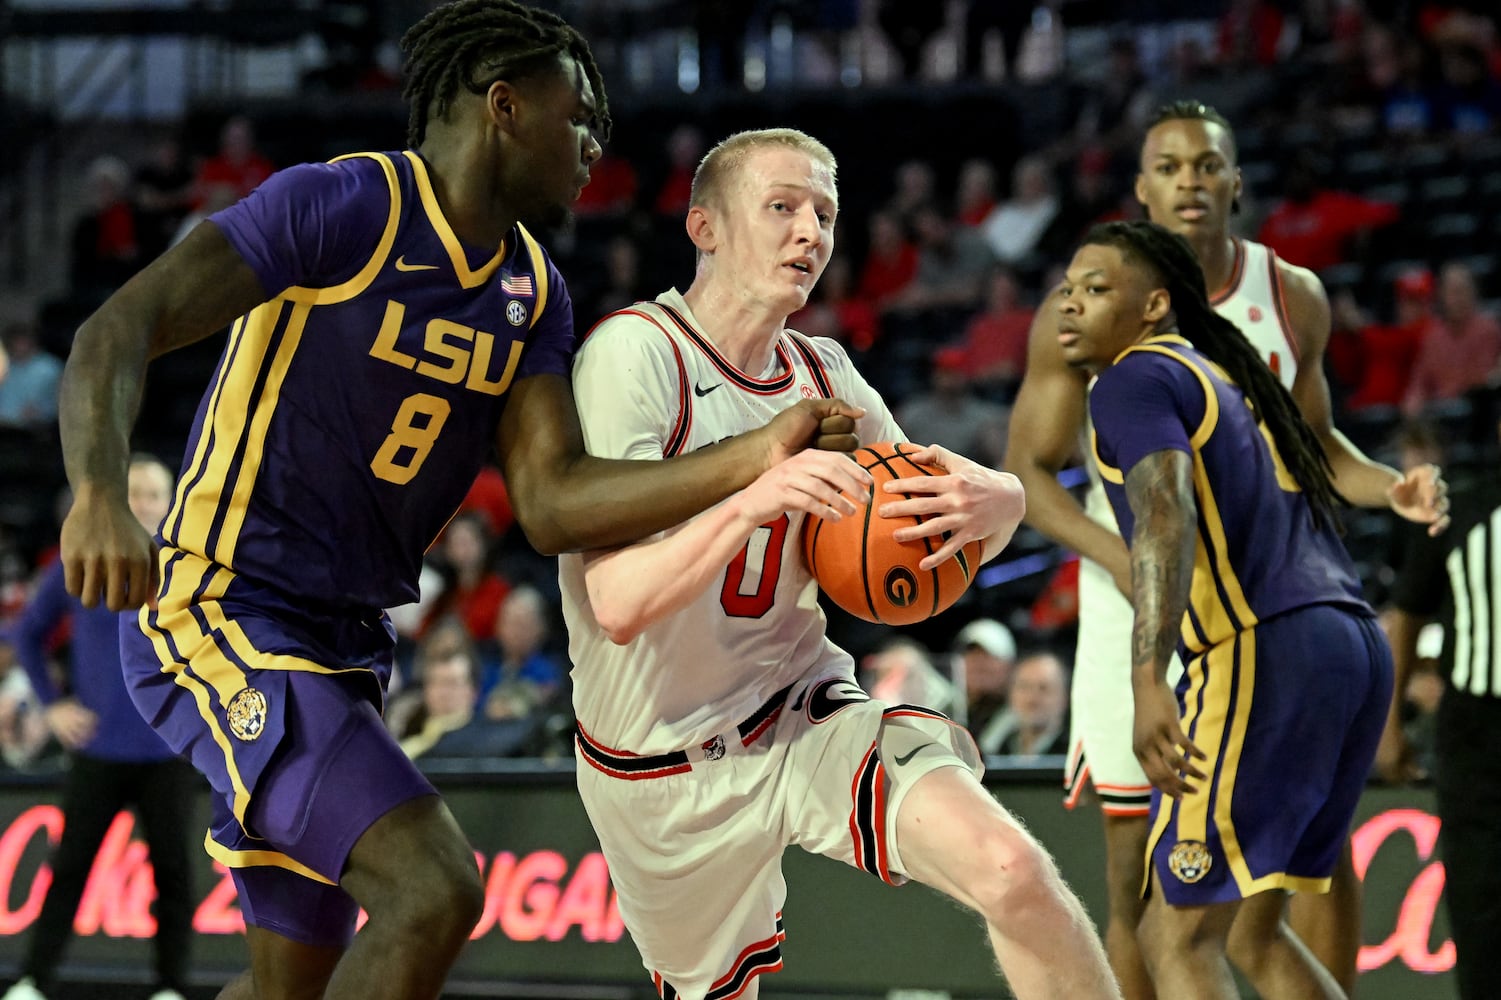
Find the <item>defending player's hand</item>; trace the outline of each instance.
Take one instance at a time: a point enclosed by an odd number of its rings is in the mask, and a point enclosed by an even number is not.
[[[1388,490],[1389,503],[1394,511],[1409,521],[1429,525],[1428,534],[1435,537],[1446,529],[1450,520],[1447,487],[1438,465],[1426,464],[1411,469]]]
[[[1188,782],[1188,778],[1204,780],[1207,776],[1193,763],[1193,759],[1206,760],[1207,756],[1183,733],[1179,720],[1177,698],[1165,682],[1156,682],[1148,686],[1135,687],[1135,704],[1133,750],[1150,781],[1165,795],[1176,798],[1197,792],[1197,788]]]
[[[816,450],[805,450],[781,462],[760,476],[734,499],[742,516],[753,525],[766,523],[789,511],[799,510],[812,515],[836,520],[856,513],[859,508],[851,497],[863,498],[868,495],[873,481],[869,473],[842,453]]]
[[[158,580],[155,542],[133,515],[123,498],[94,493],[84,489],[77,495],[61,529],[60,539],[66,589],[86,607],[94,607],[102,601],[112,611],[139,608],[154,592]]]
[[[921,524],[893,531],[893,538],[904,542],[929,537],[944,538],[943,546],[920,562],[920,569],[931,570],[958,552],[968,542],[987,539],[986,551],[991,556],[1010,540],[1025,513],[1025,493],[1017,476],[992,469],[936,445],[929,445],[908,456],[916,464],[940,466],[948,475],[901,478],[885,483],[887,494],[905,494],[907,498],[881,503],[877,512],[884,517],[923,515],[927,517]]]
[[[827,451],[850,453],[860,446],[856,431],[856,421],[865,415],[865,410],[837,398],[815,398],[803,400],[778,414],[760,432],[766,436],[768,453],[766,467],[770,469],[794,455],[808,448]]]
[[[61,698],[46,707],[44,718],[50,730],[67,750],[77,750],[89,743],[93,738],[97,729],[98,715],[72,698]]]

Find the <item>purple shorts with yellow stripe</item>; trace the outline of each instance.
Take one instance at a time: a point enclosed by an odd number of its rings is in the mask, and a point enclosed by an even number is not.
[[[164,547],[160,563],[162,582],[155,605],[121,621],[121,652],[126,681],[138,710],[173,750],[190,760],[215,789],[213,823],[204,846],[212,857],[234,870],[247,922],[308,944],[343,944],[352,936],[357,907],[337,885],[355,842],[376,820],[402,803],[437,792],[388,734],[379,715],[393,661],[394,633],[379,610],[366,614],[321,612],[188,552]]]
[[[1336,605],[1313,605],[1274,617],[1188,660],[1178,690],[1181,717],[1186,734],[1210,759],[1197,764],[1211,776],[1192,793],[1174,801],[1153,790],[1148,858],[1168,904],[1191,906],[1238,900],[1268,890],[1326,892],[1371,767],[1392,694],[1391,651],[1374,618]]]

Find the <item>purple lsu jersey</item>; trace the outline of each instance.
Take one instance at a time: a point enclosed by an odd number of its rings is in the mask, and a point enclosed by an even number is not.
[[[1198,539],[1188,612],[1182,625],[1181,642],[1188,654],[1199,654],[1272,617],[1297,608],[1322,604],[1342,605],[1369,615],[1352,562],[1333,528],[1315,526],[1310,506],[1279,455],[1268,429],[1256,419],[1241,389],[1181,336],[1155,336],[1128,349],[1098,377],[1089,395],[1095,457],[1124,539],[1130,544],[1135,523],[1124,489],[1124,477],[1139,460],[1154,452],[1172,449],[1192,456]]]
[[[210,218],[257,275],[271,299],[234,323],[214,379],[200,403],[173,508],[160,531],[164,542],[291,594],[335,606],[391,607],[415,600],[421,558],[465,495],[493,444],[509,386],[531,374],[568,374],[574,342],[571,304],[560,276],[539,244],[518,224],[498,248],[465,246],[442,215],[425,163],[416,152],[358,154],[278,172],[246,199]]]

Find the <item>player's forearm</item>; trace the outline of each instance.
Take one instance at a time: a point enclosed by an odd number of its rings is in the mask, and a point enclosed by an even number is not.
[[[1060,484],[1055,474],[1034,464],[1022,463],[1011,470],[1021,479],[1027,498],[1027,509],[1024,522],[1058,544],[1099,564],[1118,577],[1128,562],[1126,545],[1119,535],[1091,519],[1071,493]]]
[[[1130,556],[1134,618],[1132,634],[1133,680],[1163,682],[1171,657],[1177,646],[1189,600],[1196,547],[1196,504],[1188,475],[1188,456],[1182,452],[1166,451],[1147,456],[1127,474],[1126,489],[1135,520]]]
[[[651,625],[688,606],[723,574],[727,565],[744,546],[756,526],[743,516],[732,501],[699,516],[669,536],[609,551],[585,554],[585,581],[594,618],[613,643],[626,644]]]
[[[132,330],[121,313],[106,306],[79,327],[59,385],[59,422],[65,470],[75,493],[116,490],[124,498],[130,451],[130,432],[139,409],[148,359],[147,341]]]
[[[1333,470],[1333,484],[1338,492],[1354,506],[1368,508],[1385,508],[1390,502],[1388,491],[1402,478],[1394,468],[1368,458],[1338,430],[1331,427],[1320,440]]]

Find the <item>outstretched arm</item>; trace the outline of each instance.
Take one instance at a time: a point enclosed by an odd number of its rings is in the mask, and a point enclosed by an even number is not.
[[[1135,524],[1130,551],[1134,621],[1132,635],[1132,683],[1135,702],[1133,749],[1151,782],[1165,794],[1175,798],[1195,791],[1184,776],[1203,780],[1205,776],[1190,760],[1206,756],[1187,737],[1180,725],[1176,698],[1166,679],[1168,666],[1179,639],[1188,604],[1197,541],[1195,531],[1197,512],[1192,483],[1192,459],[1188,453],[1174,449],[1153,452],[1140,459],[1125,475],[1125,488]]]
[[[1350,503],[1363,508],[1389,507],[1408,520],[1429,525],[1431,534],[1439,534],[1448,524],[1446,488],[1436,466],[1422,466],[1405,474],[1369,458],[1333,425],[1329,387],[1322,367],[1331,329],[1330,308],[1322,283],[1310,271],[1279,262],[1289,316],[1300,353],[1298,372],[1291,391],[1303,417],[1318,437],[1334,473],[1334,486]]]
[[[1052,295],[1038,309],[1029,337],[1027,369],[1013,409],[1004,468],[1018,477],[1027,494],[1027,523],[1058,544],[1096,562],[1110,572],[1123,593],[1129,593],[1129,564],[1126,548],[1119,535],[1089,518],[1073,495],[1056,478],[1076,452],[1085,421],[1088,377],[1065,364],[1059,343]]]
[[[857,507],[847,497],[865,495],[872,480],[867,472],[841,455],[806,450],[773,467],[727,501],[667,536],[623,548],[585,555],[585,580],[594,616],[611,641],[624,645],[652,624],[689,605],[720,575],[758,527],[786,512],[798,510],[836,520],[856,513]]]
[[[943,468],[945,475],[904,478],[887,482],[877,512],[882,517],[921,515],[925,518],[919,525],[900,528],[892,533],[895,541],[906,542],[930,537],[943,538],[942,546],[919,562],[919,568],[927,571],[943,563],[971,541],[983,540],[982,564],[1000,553],[1010,541],[1026,513],[1026,494],[1018,478],[1010,473],[996,471],[936,445],[923,447],[909,456],[911,462]]]
[[[153,358],[211,335],[267,299],[257,277],[214,224],[203,223],[109,298],[78,330],[60,382],[59,415],[64,461],[75,500],[60,533],[67,589],[90,608],[103,599],[112,611],[143,604],[152,588],[155,568],[154,544],[129,510],[126,493],[130,433],[138,411],[147,363]]]
[[[695,452],[665,460],[606,460],[587,454],[572,389],[566,378],[542,374],[514,384],[500,426],[500,446],[507,483],[520,525],[533,546],[545,554],[623,545],[682,523],[755,481],[763,473],[805,448],[849,452],[858,446],[854,421],[864,412],[839,400],[807,399],[779,414],[767,425]]]

